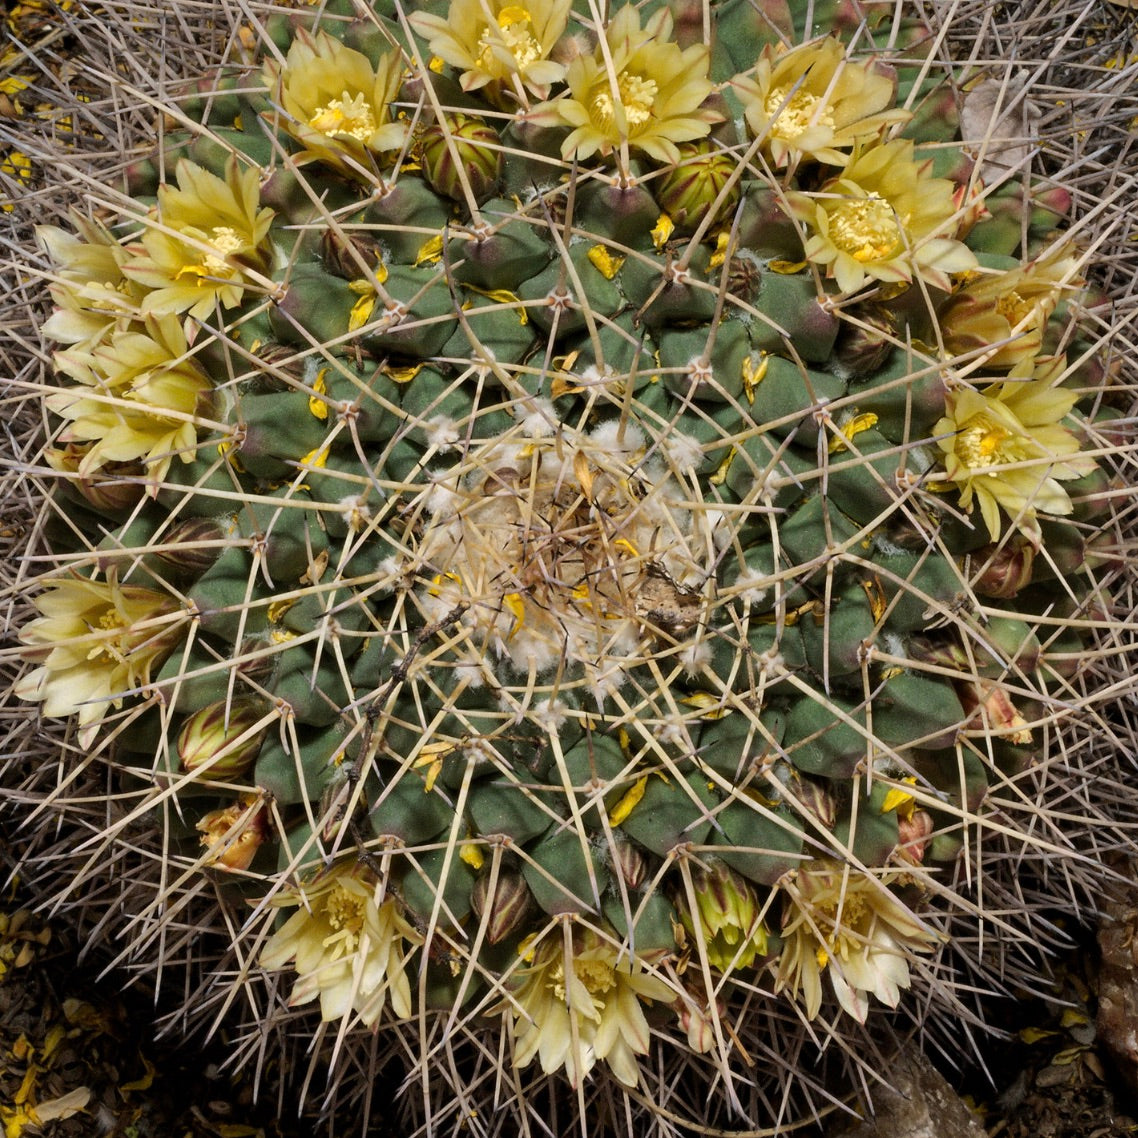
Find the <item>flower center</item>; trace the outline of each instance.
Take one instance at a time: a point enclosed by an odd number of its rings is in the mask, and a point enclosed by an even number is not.
[[[544,57],[541,43],[532,33],[532,17],[528,10],[521,6],[512,5],[502,8],[498,16],[496,35],[488,25],[477,43],[480,50],[478,65],[485,70],[492,70],[495,59],[493,47],[504,45],[512,55],[519,71],[523,70],[532,63]]]
[[[323,942],[325,947],[335,948],[345,955],[353,953],[357,948],[359,941],[359,933],[363,926],[366,904],[365,899],[339,885],[335,885],[325,903],[324,916],[332,932]]]
[[[869,197],[841,201],[829,210],[829,237],[836,247],[862,263],[881,260],[898,251],[902,244],[900,226],[892,206],[886,199],[874,195]]]
[[[612,967],[604,961],[583,959],[578,958],[573,961],[574,972],[590,993],[595,996],[601,996],[612,990],[615,986],[615,979]]]
[[[324,106],[318,107],[307,124],[318,132],[331,137],[349,137],[365,143],[377,129],[372,107],[362,93],[352,96],[345,90],[340,98],[332,100]]]
[[[131,650],[129,642],[126,638],[127,631],[119,615],[114,609],[110,607],[99,618],[98,629],[106,632],[117,633],[116,637],[103,637],[88,651],[87,660],[92,661],[104,655],[121,665],[127,663],[127,656]]]
[[[623,71],[618,79],[617,86],[627,125],[631,129],[641,126],[651,118],[653,105],[658,88],[656,81]],[[594,95],[591,104],[594,122],[606,130],[612,126],[614,121],[614,107],[611,86],[607,79]]]
[[[986,414],[978,414],[972,418],[959,434],[955,449],[957,454],[969,468],[992,466],[1009,460],[1005,445],[1014,435],[1005,425],[997,422]]]
[[[232,278],[235,274],[234,268],[229,264],[227,259],[230,255],[239,251],[246,243],[232,227],[220,226],[212,228],[207,244],[209,251],[205,253],[200,262],[186,265],[179,269],[177,276],[197,275],[199,285],[205,283],[207,278]]]
[[[213,228],[211,232],[211,239],[210,243],[215,252],[207,254],[202,263],[207,272],[212,275],[220,275],[229,271],[227,258],[242,247],[243,241],[233,228],[223,226]]]
[[[831,931],[826,938],[826,945],[817,947],[816,956],[819,967],[824,968],[832,955],[844,960],[849,958],[851,951],[860,952],[865,948],[864,926],[872,911],[863,898],[851,893],[846,896],[841,907],[841,925],[836,924],[837,906],[827,906],[819,922],[820,929],[830,924]]]
[[[765,114],[773,120],[772,133],[790,141],[799,138],[810,126],[819,125],[831,127],[835,124],[830,104],[823,103],[817,96],[805,91],[798,91],[787,99],[788,87],[784,86],[771,90],[764,103]]]
[[[1027,302],[1014,290],[1010,290],[997,299],[995,307],[997,313],[1007,319],[1008,323],[1014,326],[1031,313],[1033,307]]]

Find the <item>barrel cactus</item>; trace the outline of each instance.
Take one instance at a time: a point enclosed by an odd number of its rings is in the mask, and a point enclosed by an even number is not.
[[[115,206],[39,228],[53,310],[41,329],[55,352],[38,476],[49,486],[38,575],[20,630],[18,700],[66,726],[61,784],[47,799],[67,812],[69,787],[98,772],[106,815],[88,867],[147,826],[160,889],[124,957],[194,956],[193,939],[224,940],[204,1018],[244,1015],[246,1059],[266,1025],[304,1043],[344,1103],[372,1103],[376,1077],[406,1079],[399,1109],[425,1132],[491,1133],[552,1112],[564,1133],[597,1110],[611,1129],[704,1125],[757,1133],[823,1109],[825,1043],[856,1068],[860,1043],[932,1006],[958,1014],[985,962],[985,934],[1026,960],[1041,942],[1032,900],[1015,914],[1003,858],[1058,859],[1078,877],[1096,767],[1076,752],[1093,631],[1110,623],[1122,399],[1101,344],[1102,298],[1086,283],[1084,248],[1065,228],[1070,196],[1046,183],[994,176],[959,132],[957,75],[934,62],[935,33],[893,2],[719,2],[601,9],[567,0],[360,5],[335,1],[247,26],[229,63],[170,104],[161,147],[130,165]],[[210,892],[212,925],[182,918]]]

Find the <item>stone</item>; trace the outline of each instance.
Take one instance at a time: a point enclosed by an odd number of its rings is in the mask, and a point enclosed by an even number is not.
[[[1126,875],[1108,893],[1100,921],[1098,940],[1101,955],[1097,1025],[1098,1037],[1129,1086],[1138,1086],[1138,865],[1132,860],[1119,868]]]
[[[863,1109],[868,1116],[863,1122],[835,1123],[826,1138],[985,1138],[986,1131],[945,1079],[919,1051],[913,1049],[900,1055],[890,1068],[890,1087],[874,1087],[872,1107]]]

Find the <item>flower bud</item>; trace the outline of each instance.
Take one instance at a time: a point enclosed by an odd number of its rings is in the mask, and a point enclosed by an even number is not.
[[[614,866],[618,871],[628,888],[635,889],[639,887],[647,875],[648,869],[647,857],[642,848],[630,841],[618,831],[614,830],[613,835],[612,855]]]
[[[118,514],[133,509],[141,500],[145,493],[145,470],[139,462],[106,462],[92,475],[78,476],[79,469],[89,447],[68,442],[63,448],[49,448],[44,451],[45,460],[51,468],[61,473],[77,475],[70,483],[94,509],[102,513]]]
[[[201,843],[208,851],[205,857],[205,864],[227,871],[238,871],[248,869],[259,848],[267,838],[269,833],[268,814],[264,800],[258,795],[243,795],[237,802],[228,807],[209,812],[197,823],[196,828],[201,834]]]
[[[842,320],[835,348],[837,361],[851,379],[871,376],[880,370],[893,350],[896,339],[896,323],[887,311],[862,304],[849,311],[849,320]]]
[[[460,165],[476,202],[482,202],[493,194],[503,175],[504,163],[500,137],[497,131],[483,120],[462,114],[448,116],[444,123],[436,123],[424,130],[421,137],[421,157],[423,177],[438,194],[460,201],[465,200],[465,192],[459,172]]]
[[[521,873],[513,869],[502,867],[499,871],[493,894],[490,894],[491,875],[486,874],[476,879],[471,891],[471,904],[475,914],[481,921],[488,909],[486,939],[491,944],[496,944],[522,927],[533,905],[533,897]]]
[[[1013,702],[1004,687],[996,681],[981,679],[958,684],[958,693],[965,712],[970,716],[967,726],[974,730],[983,730],[1016,745],[1025,746],[1033,743],[1033,735],[1030,727]]]
[[[184,723],[178,735],[177,748],[183,769],[191,773],[201,768],[203,776],[216,780],[238,779],[251,766],[259,751],[269,725],[255,727],[265,714],[264,701],[256,697],[237,697],[217,701],[191,714]]]
[[[186,577],[199,577],[211,567],[222,551],[221,542],[225,535],[221,525],[213,518],[187,518],[167,531],[160,548],[156,548],[154,556],[171,569]]]
[[[974,666],[973,659],[963,645],[953,640],[946,641],[934,638],[913,636],[908,642],[907,649],[909,658],[918,663],[923,663],[970,673]]]
[[[933,818],[927,810],[915,809],[907,816],[898,816],[898,844],[896,851],[898,858],[913,865],[921,865],[935,825]]]
[[[680,1026],[686,1032],[689,1045],[693,1051],[702,1054],[710,1053],[715,1044],[715,1037],[712,1016],[708,1006],[701,1007],[680,1001],[675,1005]]]
[[[826,829],[833,830],[836,822],[837,807],[834,797],[828,788],[819,780],[804,776],[798,776],[793,782],[790,788],[803,808],[817,819]]]
[[[326,268],[331,272],[349,281],[355,281],[366,276],[365,269],[373,268],[382,258],[379,240],[364,234],[350,234],[328,228],[324,232],[321,239],[321,256]]]
[[[766,954],[768,943],[767,929],[760,919],[759,906],[754,892],[748,882],[722,862],[710,860],[706,869],[693,874],[693,884],[702,936],[705,940],[709,964],[722,972],[750,967],[757,957]],[[685,929],[691,936],[697,934],[693,914],[680,905],[680,919]]]
[[[251,637],[242,641],[239,652],[239,657],[256,656],[252,659],[244,659],[237,667],[238,674],[257,684],[263,684],[273,675],[278,663],[278,649],[273,646],[270,641],[260,638]]]
[[[680,161],[666,173],[654,188],[657,201],[681,232],[694,232],[713,209],[730,177],[737,168],[737,163],[731,155],[717,149],[708,140],[679,144]],[[732,213],[740,197],[737,181],[723,196],[712,220],[725,219]]]
[[[982,566],[979,576],[972,582],[976,592],[989,598],[1008,599],[1013,598],[1031,582],[1035,550],[1031,542],[1023,537],[1006,541],[1000,546],[987,546],[973,555],[975,561]]]

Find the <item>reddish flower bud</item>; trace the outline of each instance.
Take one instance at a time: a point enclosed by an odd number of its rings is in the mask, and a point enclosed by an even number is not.
[[[225,535],[222,527],[218,521],[208,518],[187,518],[167,531],[154,555],[171,569],[186,576],[197,577],[205,573],[217,559],[222,551],[221,543]]]
[[[613,831],[612,857],[614,865],[629,888],[634,889],[638,888],[647,876],[648,864],[646,855],[642,848],[628,840],[618,831]]]
[[[533,905],[533,897],[521,873],[502,867],[499,871],[493,894],[490,894],[491,875],[486,874],[478,878],[472,887],[471,904],[475,914],[481,921],[488,910],[486,939],[492,944],[498,943],[522,927]]]
[[[800,776],[795,779],[790,788],[804,809],[811,814],[827,829],[832,830],[836,824],[837,807],[832,793],[821,781],[804,776]]]
[[[1025,746],[1033,743],[1033,734],[1027,722],[1019,712],[1004,687],[995,681],[981,679],[958,684],[958,692],[963,708],[970,716],[967,726],[973,730],[982,729],[1015,745]]]
[[[987,597],[1003,599],[1013,598],[1031,582],[1035,552],[1032,543],[1024,538],[1018,537],[1005,542],[998,547],[990,545],[973,554],[974,564],[980,564],[979,575],[972,581],[976,592]]]
[[[349,281],[353,281],[366,277],[366,271],[373,269],[381,259],[380,241],[366,235],[337,232],[330,228],[325,230],[321,239],[321,257],[329,271]]]
[[[931,814],[922,809],[915,809],[908,817],[898,816],[898,844],[896,851],[898,858],[913,865],[921,865],[935,825]]]
[[[90,446],[68,443],[62,448],[49,448],[44,451],[44,459],[53,470],[77,476],[70,483],[94,509],[102,513],[119,514],[134,508],[145,494],[145,470],[140,462],[108,462],[103,464],[95,474],[78,476],[79,467]]]
[[[884,310],[864,305],[857,306],[848,313],[848,319],[842,321],[836,344],[836,356],[838,362],[851,378],[859,378],[873,375],[883,366],[893,349],[896,338],[896,324],[891,315]]]

